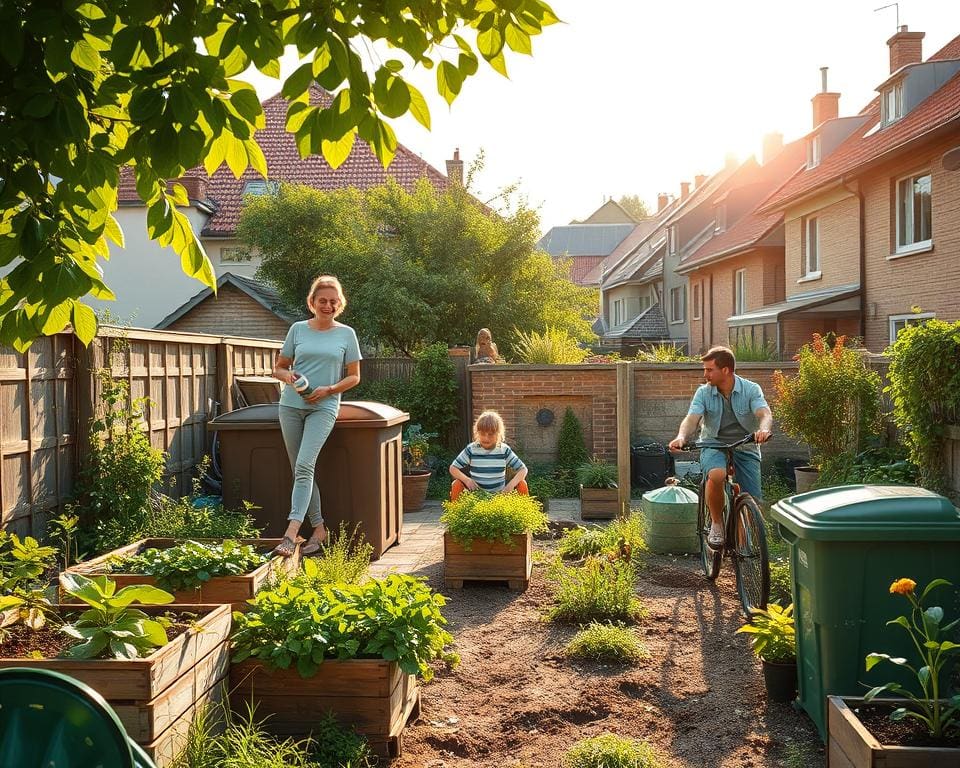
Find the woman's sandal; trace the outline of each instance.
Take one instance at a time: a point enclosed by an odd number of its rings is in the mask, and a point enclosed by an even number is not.
[[[315,554],[319,551],[322,545],[326,543],[328,537],[326,535],[321,539],[316,539],[311,536],[309,540],[302,546],[300,552],[302,556],[305,556]]]
[[[273,549],[273,554],[284,557],[291,557],[296,550],[296,544],[293,539],[288,536],[284,536],[281,542]]]

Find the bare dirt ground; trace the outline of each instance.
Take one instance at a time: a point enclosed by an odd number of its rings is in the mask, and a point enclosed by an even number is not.
[[[524,593],[509,592],[506,587],[471,585],[460,591],[443,590],[442,561],[425,570],[432,586],[451,597],[445,611],[462,661],[454,671],[442,671],[423,689],[421,718],[405,730],[403,756],[391,764],[392,768],[463,768],[467,766],[550,768],[562,766],[563,752],[580,739],[608,732],[647,740],[659,750],[668,765],[713,768],[823,768],[824,750],[809,719],[788,704],[767,704],[759,663],[754,660],[745,636],[733,634],[741,624],[732,571],[726,565],[716,586],[704,580],[696,558],[649,555],[637,587],[648,616],[638,627],[651,659],[633,668],[566,661],[561,651],[577,628],[547,623],[541,618],[551,599],[542,564],[535,566],[530,588]],[[537,541],[536,550],[545,554],[554,542]]]

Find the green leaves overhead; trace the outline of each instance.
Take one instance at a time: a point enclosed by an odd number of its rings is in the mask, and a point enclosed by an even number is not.
[[[476,3],[440,0],[388,9],[351,0],[334,6],[302,4],[294,0],[219,0],[175,6],[102,0],[52,6],[27,0],[11,0],[0,5],[0,81],[7,83],[0,127],[0,264],[16,264],[0,282],[0,342],[24,350],[36,335],[57,332],[69,320],[84,341],[95,335],[95,319],[82,297],[112,298],[97,262],[109,256],[109,241],[121,246],[124,237],[110,213],[116,209],[120,168],[133,167],[137,191],[147,206],[149,236],[178,253],[184,272],[215,288],[215,274],[186,217],[176,209],[188,204],[183,193],[167,190],[167,182],[201,165],[210,175],[224,164],[238,177],[250,167],[267,178],[266,161],[254,137],[265,121],[259,99],[249,84],[234,78],[252,65],[269,76],[280,77],[279,59],[287,46],[295,46],[304,60],[280,89],[290,103],[287,122],[302,156],[319,153],[335,168],[348,157],[357,137],[367,142],[384,165],[392,161],[398,142],[388,121],[409,113],[427,129],[432,122],[425,97],[402,76],[411,67],[437,68],[437,91],[451,104],[482,58],[505,76],[504,50],[530,54],[530,38],[558,19],[542,0],[486,0]],[[372,66],[358,52],[391,48],[403,57]],[[310,104],[309,92],[314,81],[334,95],[332,103]],[[453,41],[456,60],[444,59]]]

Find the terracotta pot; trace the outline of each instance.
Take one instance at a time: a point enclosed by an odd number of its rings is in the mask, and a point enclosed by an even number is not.
[[[772,662],[761,659],[763,675],[768,698],[770,701],[784,703],[793,701],[796,696],[798,688],[798,671],[796,659],[789,662]]]
[[[432,474],[432,470],[413,470],[402,475],[402,500],[404,512],[418,511],[422,508],[425,501],[430,478]]]
[[[819,470],[813,467],[807,466],[794,467],[797,494],[812,490],[819,478]]]

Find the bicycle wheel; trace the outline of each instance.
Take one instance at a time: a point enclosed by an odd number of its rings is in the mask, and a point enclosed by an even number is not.
[[[734,540],[730,542],[735,569],[738,594],[745,613],[749,619],[752,609],[766,608],[769,595],[770,579],[765,527],[761,512],[755,500],[748,494],[743,494],[736,499],[734,506]]]
[[[722,550],[715,550],[708,546],[707,539],[711,524],[711,520],[706,501],[706,492],[705,483],[701,483],[698,507],[698,519],[697,528],[700,550],[701,563],[705,576],[710,580],[715,580],[719,574],[722,561]]]

